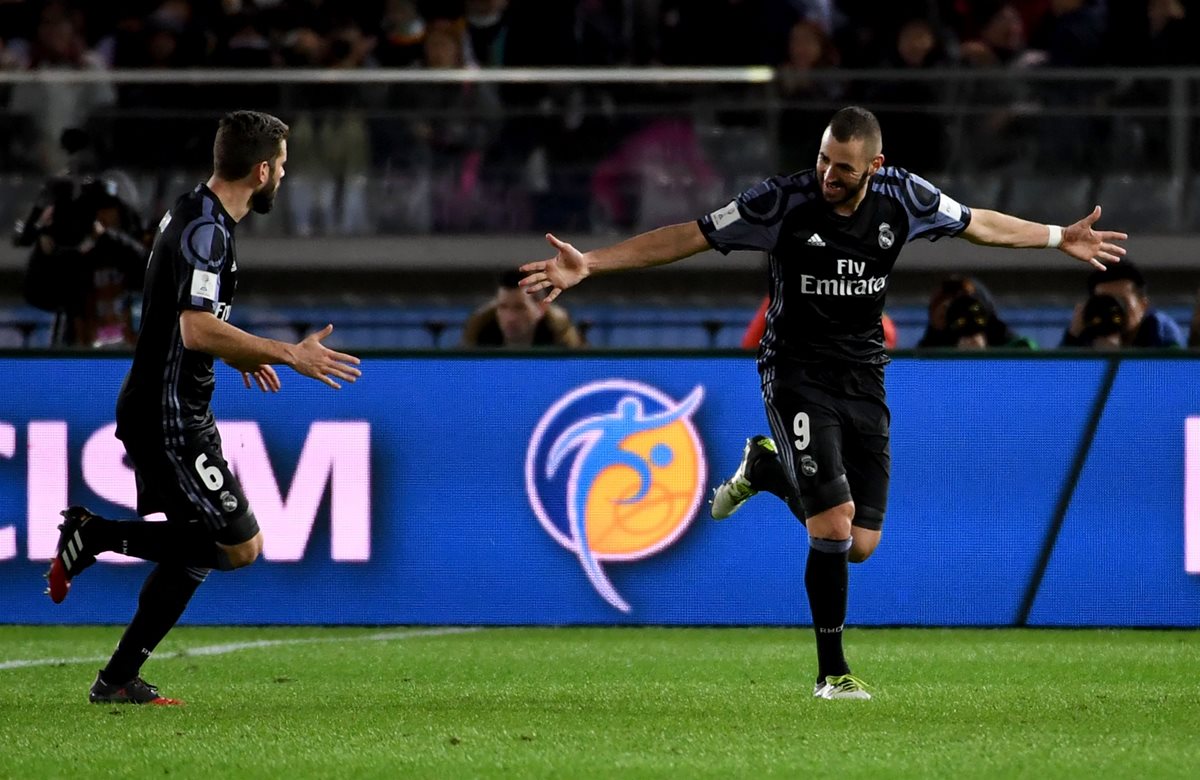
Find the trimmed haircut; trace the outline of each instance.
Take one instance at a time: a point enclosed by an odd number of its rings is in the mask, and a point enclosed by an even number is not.
[[[213,147],[213,168],[218,177],[227,181],[237,181],[249,175],[257,164],[265,161],[271,163],[280,153],[280,143],[288,138],[289,127],[275,116],[261,112],[240,110],[225,114],[220,121]]]
[[[1146,293],[1146,285],[1144,277],[1139,268],[1131,260],[1123,259],[1118,263],[1109,265],[1105,271],[1095,270],[1088,276],[1088,288],[1089,294],[1094,294],[1097,285],[1109,282],[1128,280],[1132,282],[1135,290],[1142,294]]]
[[[498,288],[514,290],[520,289],[520,282],[526,275],[517,269],[514,269],[503,272],[498,279]]]
[[[878,120],[872,112],[864,108],[856,106],[848,106],[836,112],[828,124],[832,136],[837,142],[845,143],[855,139],[863,139],[867,150],[873,157],[882,151],[882,133]]]

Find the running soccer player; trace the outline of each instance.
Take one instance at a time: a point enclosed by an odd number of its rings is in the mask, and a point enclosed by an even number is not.
[[[881,321],[890,271],[907,241],[960,235],[977,244],[1017,248],[1052,247],[1101,270],[1124,255],[1124,233],[1093,230],[1101,208],[1066,228],[1026,221],[997,211],[967,208],[919,176],[884,164],[881,129],[875,116],[861,107],[848,107],[836,112],[823,134],[815,169],[768,179],[697,221],[667,226],[585,253],[547,233],[556,257],[522,266],[526,292],[548,291],[548,302],[594,273],[670,264],[713,247],[724,254],[737,248],[769,252],[770,302],[758,357],[764,403],[773,438],[758,436],[748,441],[738,471],[715,491],[711,514],[718,519],[729,516],[759,490],[770,490],[786,500],[806,523],[809,539],[805,581],[816,637],[818,669],[813,695],[822,699],[870,699],[870,695],[845,661],[842,638],[847,608],[848,562],[868,559],[880,541],[890,478],[889,414],[884,389],[885,350]]]
[[[338,380],[353,382],[361,375],[358,358],[325,348],[321,342],[332,330],[332,324],[294,345],[255,336],[227,323],[237,283],[235,225],[250,212],[269,212],[285,172],[288,126],[269,114],[239,110],[221,118],[214,144],[214,170],[208,181],[181,197],[160,223],[146,274],[142,324],[132,364],[116,402],[117,433],[135,467],[138,515],[165,512],[167,523],[107,520],[78,505],[64,509],[56,555],[47,574],[52,601],[62,603],[77,575],[95,562],[97,553],[112,551],[158,563],[143,584],[134,616],[106,667],[100,671],[88,695],[94,703],[179,704],[140,678],[140,668],[177,620],[211,569],[231,570],[250,565],[262,551],[263,536],[238,482],[225,461],[210,404],[214,386],[213,358],[217,357],[241,372],[246,387],[277,393],[281,381],[272,366],[282,364],[338,390]]]

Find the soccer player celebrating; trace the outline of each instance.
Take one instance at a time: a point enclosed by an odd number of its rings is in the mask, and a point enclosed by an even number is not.
[[[282,364],[337,389],[339,380],[353,382],[361,375],[356,357],[327,349],[321,342],[332,330],[332,324],[295,344],[257,337],[227,323],[238,278],[233,229],[250,210],[265,214],[271,209],[286,165],[288,127],[276,117],[257,112],[237,111],[222,117],[214,143],[214,170],[208,181],[181,197],[160,223],[146,275],[141,329],[132,363],[117,400],[117,432],[135,468],[138,515],[165,512],[167,523],[109,521],[77,505],[64,510],[57,551],[47,575],[51,599],[57,604],[67,596],[73,579],[106,550],[158,563],[142,586],[136,612],[111,659],[90,688],[90,702],[177,704],[139,677],[141,666],[177,620],[211,569],[230,570],[250,565],[262,551],[263,537],[240,485],[226,464],[210,404],[214,383],[213,360],[217,356],[242,373],[244,386],[277,393],[281,382],[272,366]]]
[[[715,491],[711,514],[718,519],[727,517],[760,489],[776,493],[804,515],[809,539],[805,581],[816,637],[818,668],[814,696],[823,699],[870,699],[870,695],[844,659],[842,637],[847,607],[848,562],[868,559],[880,541],[890,478],[889,413],[885,400],[883,369],[887,361],[881,320],[890,271],[908,240],[960,235],[977,244],[1016,248],[1051,247],[1102,270],[1126,252],[1114,242],[1128,238],[1124,233],[1093,230],[1101,208],[1068,227],[1041,224],[994,211],[966,208],[914,173],[884,165],[881,130],[875,115],[861,107],[848,107],[836,112],[823,134],[815,169],[768,179],[737,196],[733,201],[696,221],[667,226],[585,253],[547,233],[558,254],[552,259],[525,264],[523,285],[529,294],[548,289],[547,302],[595,273],[654,266],[677,261],[712,247],[725,254],[737,248],[769,252],[770,302],[758,357],[764,403],[773,438],[758,436],[748,441],[738,471]]]

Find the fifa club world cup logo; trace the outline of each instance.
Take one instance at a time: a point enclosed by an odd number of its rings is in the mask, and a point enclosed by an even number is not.
[[[525,469],[526,490],[534,512],[548,534],[577,557],[591,585],[611,606],[628,613],[632,609],[613,586],[601,566],[602,562],[633,561],[651,556],[671,545],[686,530],[702,500],[707,475],[702,445],[691,419],[704,395],[700,385],[679,402],[651,386],[627,380],[605,380],[578,387],[557,401],[541,418],[530,440]]]

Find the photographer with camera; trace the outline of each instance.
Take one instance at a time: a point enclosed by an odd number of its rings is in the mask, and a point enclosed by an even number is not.
[[[71,160],[66,172],[47,180],[26,219],[17,223],[13,243],[19,247],[31,246],[24,286],[24,297],[32,306],[57,314],[51,341],[52,346],[95,347],[118,347],[132,345],[135,340],[132,305],[135,293],[140,290],[147,256],[144,224],[134,208],[119,195],[117,181],[111,176],[93,176],[83,173],[87,166],[79,164],[88,146],[88,138],[82,130],[67,129],[60,141]]]
[[[972,276],[952,274],[941,281],[931,294],[928,306],[928,325],[917,346],[921,348],[937,347],[962,348],[1008,348],[1037,349],[1036,341],[1014,331],[998,314],[993,296],[980,280]]]
[[[1169,315],[1151,307],[1144,277],[1133,261],[1124,258],[1120,263],[1109,267],[1106,271],[1092,273],[1088,278],[1089,299],[1076,305],[1070,325],[1064,333],[1061,347],[1092,346],[1091,341],[1084,337],[1089,324],[1085,317],[1085,311],[1091,303],[1093,314],[1111,312],[1112,306],[1104,301],[1094,301],[1099,296],[1108,296],[1118,301],[1122,316],[1119,347],[1166,347],[1183,346],[1185,338],[1181,328]],[[1110,320],[1113,315],[1109,314],[1105,316]]]

